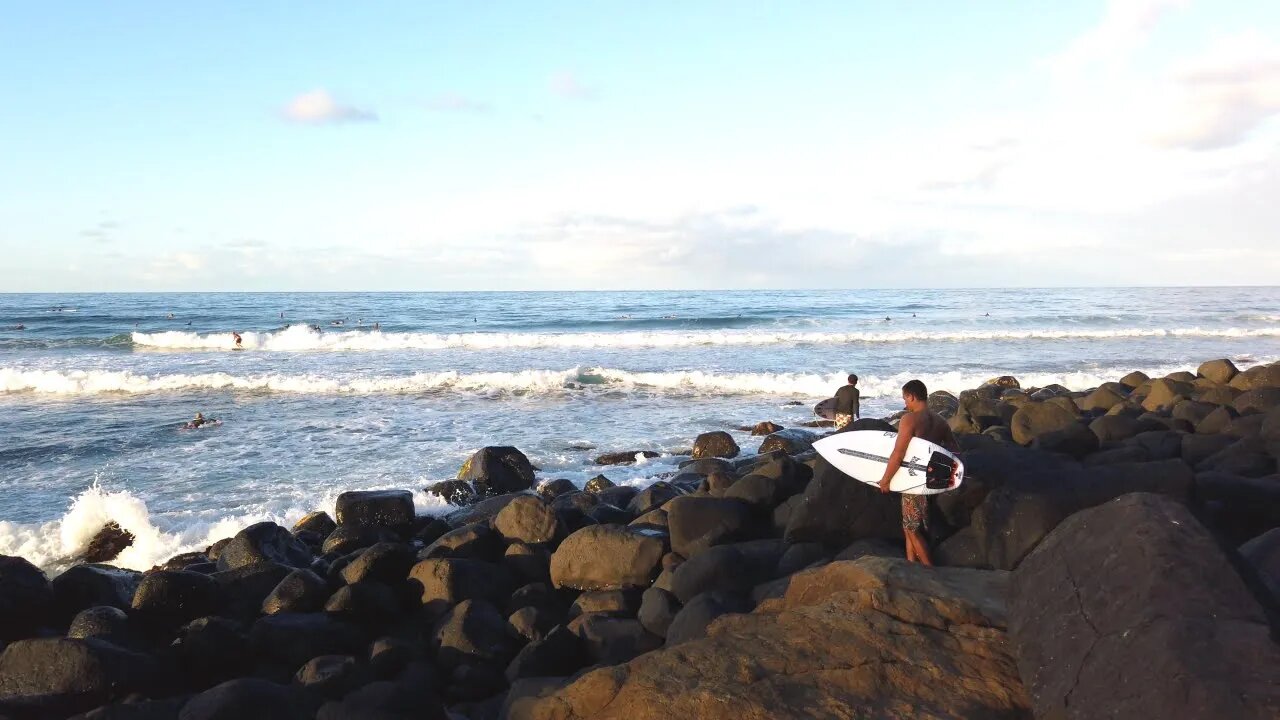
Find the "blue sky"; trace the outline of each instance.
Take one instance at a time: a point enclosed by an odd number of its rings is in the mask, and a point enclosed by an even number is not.
[[[199,8],[147,1],[104,4],[3,3],[0,26],[0,291],[204,290],[556,289],[1184,284],[1274,284],[1279,265],[1280,2],[1116,0],[1108,2],[510,3],[223,3]]]

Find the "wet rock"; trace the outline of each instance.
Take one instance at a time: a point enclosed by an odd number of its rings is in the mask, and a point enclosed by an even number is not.
[[[134,594],[142,579],[142,574],[132,570],[125,570],[109,565],[84,564],[73,566],[52,580],[51,586],[58,615],[67,617],[89,607],[98,606],[112,606],[123,610],[130,608]]]
[[[302,518],[293,526],[292,531],[295,535],[302,532],[313,532],[323,537],[328,536],[337,526],[336,522],[332,519],[328,513],[323,511],[315,511],[306,515]]]
[[[630,589],[647,587],[657,572],[659,563],[666,550],[664,540],[619,526],[599,525],[584,528],[573,533],[566,538],[551,557],[551,576],[554,586],[588,590]]]
[[[729,433],[722,431],[714,431],[698,435],[695,441],[692,456],[695,460],[714,457],[725,458],[733,458],[739,454],[740,448]]]
[[[418,559],[453,557],[489,560],[495,560],[500,557],[503,550],[502,536],[484,523],[474,523],[451,531],[442,536],[417,554]]]
[[[664,481],[657,481],[636,494],[627,504],[626,509],[634,516],[642,515],[663,506],[671,500],[684,494],[682,490]]]
[[[465,506],[475,502],[478,496],[470,482],[465,480],[449,480],[432,484],[424,489],[427,493],[441,498],[448,504],[458,506]]]
[[[262,601],[261,612],[267,615],[282,613],[302,613],[318,611],[322,608],[330,592],[326,581],[310,570],[297,569],[292,571],[280,581]]]
[[[297,568],[309,566],[312,556],[310,549],[284,528],[272,522],[262,522],[250,526],[239,532],[222,549],[217,560],[218,570],[231,570],[258,563],[273,562]]]
[[[471,481],[479,494],[483,496],[493,496],[526,490],[534,486],[534,469],[526,456],[513,446],[489,446],[480,449],[464,463],[458,474],[458,479]]]
[[[514,585],[510,575],[500,567],[476,560],[457,558],[432,558],[423,560],[414,565],[409,574],[409,582],[429,617],[439,617],[456,605],[466,600],[484,600],[496,603],[502,602],[510,593]]]
[[[206,575],[183,570],[179,571],[155,571],[145,574],[133,598],[131,606],[140,620],[156,629],[180,626],[202,616],[217,614],[223,604],[222,589],[217,581]]]
[[[779,451],[794,455],[814,449],[812,443],[820,436],[813,432],[796,428],[792,428],[775,432],[766,437],[760,446],[759,453],[763,454]]]
[[[370,581],[378,582],[393,586],[397,585],[405,579],[409,570],[416,563],[416,554],[411,546],[402,543],[382,542],[369,547],[342,569],[341,578],[348,584]]]
[[[613,482],[603,475],[598,475],[588,480],[584,487],[584,491],[590,493],[597,493],[608,488],[616,487]]]
[[[133,545],[135,537],[132,533],[124,529],[114,520],[104,525],[91,539],[79,559],[82,563],[105,563],[115,559],[122,551]]]
[[[108,606],[98,606],[85,609],[74,617],[67,631],[67,638],[95,638],[123,648],[139,648],[142,644],[141,639],[130,624],[128,616],[120,609]]]
[[[561,495],[578,491],[577,486],[572,481],[565,479],[556,479],[545,482],[538,486],[537,491],[538,495],[549,501]]]
[[[393,530],[403,530],[414,523],[415,515],[411,491],[405,490],[374,490],[372,491],[348,491],[339,495],[336,502],[336,517],[338,526],[362,526],[387,528]]]
[[[47,578],[41,570],[21,557],[0,555],[0,641],[29,637],[35,634],[38,627],[50,619],[54,598],[54,592]]]
[[[433,630],[431,643],[439,664],[446,668],[455,668],[464,664],[492,664],[504,666],[512,659],[518,648],[513,639],[507,632],[506,620],[491,603],[483,600],[465,600],[453,608],[438,621]]]
[[[620,452],[606,453],[595,458],[594,462],[598,465],[629,465],[637,462],[637,456],[646,459],[650,459],[659,457],[660,453],[648,450],[633,450]]]

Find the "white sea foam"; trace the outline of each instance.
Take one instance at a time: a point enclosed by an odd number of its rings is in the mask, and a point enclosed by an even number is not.
[[[244,350],[308,352],[325,351],[434,350],[459,349],[476,350],[566,348],[667,348],[709,346],[882,344],[928,341],[957,342],[1004,340],[1078,340],[1153,337],[1224,338],[1280,337],[1280,328],[1171,328],[891,331],[830,332],[706,331],[689,332],[673,331],[599,333],[475,333],[455,334],[360,331],[318,332],[301,324],[274,332],[242,332]],[[171,331],[158,333],[132,332],[133,343],[140,348],[179,350],[230,350],[235,346],[230,332],[207,334]]]
[[[464,373],[452,371],[381,377],[334,378],[317,375],[235,375],[223,373],[145,375],[126,371],[90,370],[35,370],[0,367],[0,392],[67,396],[78,395],[158,393],[207,390],[308,394],[372,394],[461,393],[486,396],[556,394],[571,392],[618,391],[662,393],[676,395],[773,395],[823,398],[844,383],[844,373],[715,373],[699,371],[637,372],[607,368],[534,369],[511,372]],[[884,376],[862,376],[859,387],[864,397],[897,397],[904,382],[918,377],[931,389],[958,391],[976,386],[1002,371],[995,369],[981,372],[903,373]],[[1018,374],[1023,386],[1042,386],[1054,383],[1077,389],[1087,389],[1123,376],[1130,370],[1117,368],[1075,372]],[[1146,369],[1149,374],[1160,375],[1187,368],[1173,366]]]

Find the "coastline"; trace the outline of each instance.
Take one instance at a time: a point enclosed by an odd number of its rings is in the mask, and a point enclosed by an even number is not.
[[[761,682],[837,708],[869,707],[872,718],[954,714],[997,717],[1043,717],[1067,698],[1106,698],[1134,657],[1122,648],[1080,657],[1060,618],[1043,614],[1069,588],[1099,601],[1080,621],[1150,636],[1150,615],[1123,609],[1144,605],[1213,625],[1229,608],[1241,631],[1172,650],[1159,660],[1184,686],[1214,688],[1186,717],[1257,716],[1280,709],[1278,662],[1232,676],[1196,668],[1197,652],[1280,657],[1270,638],[1280,586],[1280,363],[1239,370],[1227,359],[1153,379],[1134,373],[1091,389],[1025,388],[1014,378],[999,378],[957,395],[934,392],[929,403],[956,431],[968,470],[965,485],[933,502],[931,540],[940,569],[928,570],[901,561],[899,503],[838,474],[808,446],[823,429],[781,428],[764,436],[760,454],[745,456],[728,432],[699,435],[688,463],[643,489],[593,479],[585,487],[539,474],[516,448],[485,447],[463,465],[456,480],[432,486],[427,493],[464,505],[442,516],[418,515],[413,490],[346,493],[289,529],[261,522],[143,573],[83,564],[50,580],[27,562],[6,557],[0,571],[8,614],[0,663],[0,710],[17,716],[67,716],[134,697],[161,718],[227,706],[251,697],[298,717],[358,717],[362,712],[469,717],[551,717],[568,706],[572,717],[799,715],[784,695],[751,691]],[[901,624],[902,644],[941,667],[964,667],[975,682],[948,696],[883,672],[896,648],[873,629],[888,617]],[[1204,577],[1198,590],[1161,595],[1162,574],[1182,577],[1178,558],[1126,542],[1127,526],[1182,548]],[[830,667],[848,665],[838,642],[798,648],[795,633],[839,636],[887,664],[845,668],[845,684],[817,682]],[[693,656],[710,665],[702,686],[660,681]],[[791,676],[752,656],[752,639],[804,669]],[[1174,679],[1154,677],[1146,698],[1174,708]],[[97,544],[94,559],[108,563],[128,540],[118,531]],[[958,627],[978,628],[988,645],[955,650]],[[747,686],[729,670],[733,662],[754,664]],[[1073,559],[1066,548],[1089,545],[1098,556]],[[1062,686],[1067,669],[1094,684]],[[1180,639],[1192,630],[1177,624],[1159,630]],[[882,420],[862,420],[854,429],[891,428]],[[735,698],[713,707],[706,699],[717,691]],[[59,671],[38,677],[29,670],[40,662]],[[618,447],[615,462],[640,452]]]

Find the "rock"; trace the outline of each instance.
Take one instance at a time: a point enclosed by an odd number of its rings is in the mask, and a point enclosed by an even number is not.
[[[627,662],[639,655],[662,646],[662,639],[648,632],[637,620],[610,617],[598,614],[579,616],[568,624],[568,630],[578,636],[586,656],[595,664],[612,665]]]
[[[753,586],[773,578],[778,564],[786,549],[786,543],[776,540],[756,540],[712,547],[680,564],[672,574],[670,590],[683,603],[704,592],[715,591],[744,594],[749,592]]]
[[[843,547],[858,539],[876,537],[895,539],[901,537],[901,501],[897,496],[880,493],[877,489],[863,483],[853,481],[823,458],[819,457],[814,466],[814,476],[797,500],[788,500],[788,504],[794,502],[787,514],[784,536],[788,542],[819,542],[831,547]]]
[[[661,509],[654,509],[630,522],[629,527],[638,530],[654,530],[664,533],[669,533],[669,528],[668,511]]]
[[[330,701],[322,706],[316,716],[316,720],[449,720],[450,716],[434,693],[432,686],[402,679],[398,681],[377,681],[364,686],[348,694],[340,701]]]
[[[514,656],[518,647],[506,632],[507,622],[492,604],[483,600],[464,600],[443,616],[436,624],[432,632],[431,643],[439,664],[447,668],[455,668],[464,664],[493,664],[505,666]]]
[[[1077,424],[1076,416],[1058,404],[1047,402],[1030,402],[1025,404],[1015,412],[1009,425],[1014,441],[1022,445],[1029,445],[1036,437]]]
[[[596,465],[625,465],[634,464],[639,458],[650,459],[659,457],[660,453],[648,450],[634,450],[618,452],[608,453],[598,456],[594,461]]]
[[[927,397],[927,402],[929,410],[948,420],[956,414],[960,405],[959,400],[952,394],[946,391],[934,391]]]
[[[418,659],[420,654],[416,643],[406,639],[388,636],[377,639],[371,644],[369,654],[369,670],[373,678],[380,680],[390,679],[398,675],[414,661]]]
[[[68,617],[86,608],[96,606],[109,606],[124,610],[131,607],[133,597],[142,579],[142,573],[101,564],[82,564],[73,566],[53,579],[51,585],[54,605],[59,616]],[[8,585],[8,579],[0,573],[0,597]],[[10,606],[0,601],[5,610],[0,613],[0,617],[6,617],[15,610],[9,610]],[[41,595],[41,604],[45,603],[45,596]],[[0,568],[4,562],[0,560]]]
[[[363,677],[355,657],[350,655],[327,655],[314,658],[303,665],[297,672],[294,679],[296,685],[328,698],[339,698],[359,686]]]
[[[716,471],[704,477],[702,482],[697,489],[697,492],[701,494],[708,494],[714,497],[721,497],[738,479],[731,473]]]
[[[1280,387],[1280,363],[1268,365],[1260,365],[1249,368],[1239,373],[1230,380],[1229,386],[1238,390],[1245,391],[1268,387]]]
[[[147,690],[155,681],[157,669],[151,658],[97,639],[42,638],[13,641],[0,654],[0,697],[9,710],[21,709],[26,717],[63,717],[121,699],[132,692]]]
[[[572,481],[565,479],[556,479],[545,482],[538,486],[537,491],[538,495],[548,501],[549,501],[561,495],[578,491],[577,486]]]
[[[1087,467],[1121,463],[1131,463],[1146,462],[1152,459],[1149,452],[1143,447],[1134,445],[1123,445],[1093,453],[1082,459],[1082,464]]]
[[[691,472],[697,474],[706,476],[716,472],[729,473],[733,473],[733,465],[730,461],[720,458],[712,458],[683,461],[679,464],[679,469],[683,472]]]
[[[751,506],[742,500],[687,496],[674,499],[668,507],[667,524],[673,550],[688,559],[715,545],[751,539],[761,534],[762,528]]]
[[[438,482],[424,488],[426,493],[439,497],[449,504],[456,506],[465,506],[475,502],[478,496],[470,481],[457,479]]]
[[[1074,422],[1059,429],[1040,434],[1033,439],[1031,447],[1048,452],[1060,453],[1079,459],[1098,450],[1099,442],[1097,435],[1084,425],[1078,422]]]
[[[443,535],[416,555],[418,559],[453,557],[489,560],[497,560],[504,550],[502,536],[484,523],[474,523],[453,530]]]
[[[695,441],[692,456],[694,460],[717,457],[724,458],[733,458],[739,454],[740,448],[729,433],[722,431],[714,431],[698,435]]]
[[[615,487],[615,484],[603,475],[598,475],[588,480],[584,487],[584,491],[590,493],[598,493],[605,489]]]
[[[172,661],[187,687],[202,688],[226,680],[243,673],[243,668],[251,662],[249,643],[240,623],[226,618],[211,616],[197,619],[179,629],[177,636],[169,648],[168,659]]]
[[[526,492],[515,492],[506,494],[488,497],[466,507],[448,513],[444,518],[450,526],[454,528],[481,523],[491,524],[492,519],[508,504],[519,498],[528,496]]]
[[[496,604],[504,601],[514,585],[510,576],[500,567],[476,560],[457,558],[433,558],[422,560],[412,567],[409,574],[409,582],[429,617],[439,617],[456,605],[466,600],[485,600]]]
[[[644,591],[637,617],[642,626],[649,632],[656,636],[665,638],[669,626],[681,607],[679,602],[673,594],[666,590],[654,586]]]
[[[1276,472],[1276,461],[1267,451],[1266,443],[1258,438],[1248,438],[1239,440],[1200,462],[1196,467],[1196,471],[1219,471],[1247,477],[1263,477]]]
[[[1142,407],[1148,411],[1169,410],[1181,400],[1189,399],[1195,390],[1189,382],[1182,382],[1166,379],[1153,380],[1149,391],[1142,403]]]
[[[1128,374],[1119,380],[1120,384],[1131,389],[1136,389],[1151,379],[1146,374],[1139,371],[1135,371]]]
[[[1189,465],[1194,467],[1200,464],[1205,460],[1219,452],[1236,441],[1229,436],[1215,435],[1185,434],[1180,437],[1180,457]]]
[[[928,568],[874,557],[832,565],[792,577],[809,591],[780,602],[780,611],[724,615],[708,626],[706,636],[641,656],[622,666],[600,668],[578,676],[561,687],[515,699],[508,707],[508,717],[529,719],[574,718],[656,720],[660,718],[697,718],[709,720],[740,720],[744,718],[891,717],[1030,718],[1030,709],[1003,632],[1005,574],[948,568]],[[922,677],[951,677],[948,683],[921,682]],[[696,681],[690,681],[690,668],[696,668]],[[802,582],[813,572],[819,580]]]
[[[812,443],[820,437],[814,432],[793,428],[775,432],[766,437],[760,446],[759,453],[763,454],[778,451],[793,455],[812,450]]]
[[[1264,417],[1263,423],[1259,430],[1260,437],[1269,442],[1280,441],[1280,409],[1273,409],[1267,413]]]
[[[480,449],[464,463],[458,474],[458,479],[471,481],[481,496],[492,496],[523,491],[534,486],[534,470],[532,465],[523,453],[514,447],[508,446],[489,446]]]
[[[1178,420],[1184,420],[1190,423],[1193,427],[1198,425],[1211,413],[1219,407],[1210,403],[1191,400],[1184,400],[1175,405],[1171,412],[1171,418]]]
[[[40,625],[50,620],[54,599],[54,591],[49,581],[41,570],[21,557],[0,555],[0,642],[34,636]]]
[[[536,606],[526,606],[517,609],[509,615],[507,620],[509,632],[529,642],[536,642],[546,637],[552,629],[563,623],[557,621],[563,621],[563,612],[558,616],[543,608]]]
[[[416,555],[411,546],[402,543],[380,542],[366,549],[342,569],[341,577],[348,585],[366,581],[374,581],[393,586],[402,582],[416,561]]]
[[[515,577],[527,582],[550,582],[550,570],[551,552],[544,546],[533,546],[522,543],[513,543],[507,547],[501,564]]]
[[[286,529],[272,522],[262,522],[250,526],[239,532],[222,549],[217,560],[218,570],[232,570],[258,563],[273,562],[297,568],[308,567],[312,559],[311,550]]]
[[[535,496],[526,496],[514,500],[505,506],[494,519],[494,528],[507,540],[535,544],[551,543],[564,530],[555,512],[543,501]]]
[[[782,426],[770,421],[763,421],[750,428],[750,432],[752,436],[766,436],[784,429]]]
[[[303,569],[297,569],[292,571],[275,586],[262,602],[261,613],[268,615],[283,613],[302,613],[318,611],[322,608],[329,593],[329,588],[326,582],[312,571]]]
[[[1226,430],[1238,415],[1234,409],[1228,406],[1222,406],[1212,411],[1195,426],[1196,434],[1217,434]]]
[[[1245,391],[1235,398],[1232,403],[1233,408],[1242,415],[1253,413],[1265,413],[1280,406],[1280,387],[1267,387]]]
[[[1267,619],[1216,543],[1183,505],[1159,496],[1136,493],[1074,515],[1058,527],[1020,566],[1011,585],[1009,634],[1038,716],[1071,718],[1116,717],[1241,718],[1275,717],[1280,711],[1280,649],[1270,640]]]
[[[249,633],[249,644],[257,657],[276,662],[288,668],[297,668],[312,658],[323,655],[357,654],[364,650],[365,640],[364,635],[351,625],[326,613],[280,613],[261,618],[254,622]]]
[[[640,494],[640,490],[634,487],[628,486],[614,486],[603,488],[596,491],[597,504],[608,504],[618,508],[627,508],[633,499]]]
[[[586,512],[586,517],[589,524],[612,525],[627,525],[636,517],[631,512],[607,503],[599,503]]]
[[[626,589],[648,587],[666,550],[662,539],[617,526],[603,525],[586,527],[573,533],[566,538],[551,557],[551,578],[554,586],[590,590]]]
[[[585,592],[579,595],[568,611],[568,618],[572,619],[585,614],[603,614],[618,617],[636,617],[641,601],[641,593],[637,590],[629,591],[611,590],[603,591]]]
[[[90,540],[85,550],[79,558],[79,562],[90,563],[105,563],[114,559],[124,550],[133,545],[135,536],[127,530],[122,529],[118,523],[112,521],[104,525]]]
[[[1239,549],[1240,556],[1255,569],[1263,583],[1275,598],[1280,598],[1280,527],[1275,527],[1241,545]]]
[[[548,583],[542,582],[537,582],[524,585],[512,592],[506,602],[505,611],[510,613],[522,608],[531,606],[547,610],[549,615],[558,616],[563,619],[565,615],[565,594],[552,589]]]
[[[322,546],[322,552],[328,555],[345,555],[358,550],[369,547],[381,541],[393,541],[398,539],[395,535],[385,528],[366,526],[345,526],[339,525],[325,539]]]
[[[826,560],[830,557],[823,546],[819,543],[798,543],[787,546],[775,569],[774,576],[779,577],[789,575],[804,569],[817,562]]]
[[[360,526],[381,527],[393,530],[402,530],[413,524],[415,514],[411,491],[406,490],[374,490],[370,491],[349,491],[339,494],[336,503],[336,517],[338,526]]]
[[[254,618],[259,614],[266,599],[272,592],[293,570],[289,567],[275,562],[263,562],[228,570],[215,572],[210,577],[218,583],[222,603],[221,612],[226,615],[247,620]]]
[[[1262,436],[1262,428],[1266,420],[1266,415],[1255,413],[1234,418],[1220,433],[1233,438],[1257,438]]]
[[[901,543],[876,538],[856,541],[845,548],[834,557],[833,561],[850,561],[865,557],[880,557],[905,559],[905,551]]]
[[[1275,527],[1280,527],[1280,475],[1258,478],[1249,478],[1221,472],[1209,471],[1197,473],[1195,477],[1195,495],[1205,509],[1206,522],[1231,545],[1238,545]]]
[[[327,512],[321,511],[315,511],[306,515],[302,518],[293,526],[292,531],[295,535],[300,532],[314,532],[322,536],[328,536],[337,526],[336,522],[331,518]]]
[[[664,481],[657,481],[638,493],[628,502],[626,509],[634,516],[642,515],[663,506],[669,501],[684,494],[681,490]]]
[[[1192,400],[1208,404],[1220,406],[1229,406],[1242,391],[1228,386],[1213,385],[1205,387],[1199,385],[1192,395]]]
[[[752,603],[740,595],[709,590],[690,599],[678,612],[670,623],[665,635],[666,645],[670,647],[705,636],[707,628],[713,620],[725,614],[750,612]]]
[[[401,610],[396,594],[385,584],[374,581],[365,581],[342,586],[329,597],[324,606],[325,612],[364,627],[380,627],[395,619]]]
[[[177,720],[305,720],[310,716],[303,708],[299,698],[290,688],[257,678],[241,678],[225,682],[192,697],[183,707]]]
[[[188,571],[162,571],[146,573],[133,596],[131,607],[141,621],[157,629],[180,626],[202,616],[217,614],[223,604],[222,589],[217,581],[206,575]]]
[[[1125,402],[1127,395],[1112,388],[1103,386],[1098,388],[1083,398],[1079,404],[1080,409],[1086,411],[1106,411],[1119,404]]]
[[[591,663],[591,658],[587,655],[580,639],[576,634],[561,626],[553,629],[543,638],[530,643],[519,652],[507,667],[505,675],[509,682],[528,677],[568,676]]]
[[[135,649],[141,646],[141,640],[130,625],[128,616],[120,609],[108,606],[98,606],[85,609],[74,617],[67,631],[66,637],[79,639],[94,638],[113,644],[118,647]]]
[[[1140,431],[1140,425],[1136,418],[1123,415],[1104,415],[1090,422],[1089,429],[1098,439],[1100,443],[1109,443],[1120,442],[1132,437]]]

